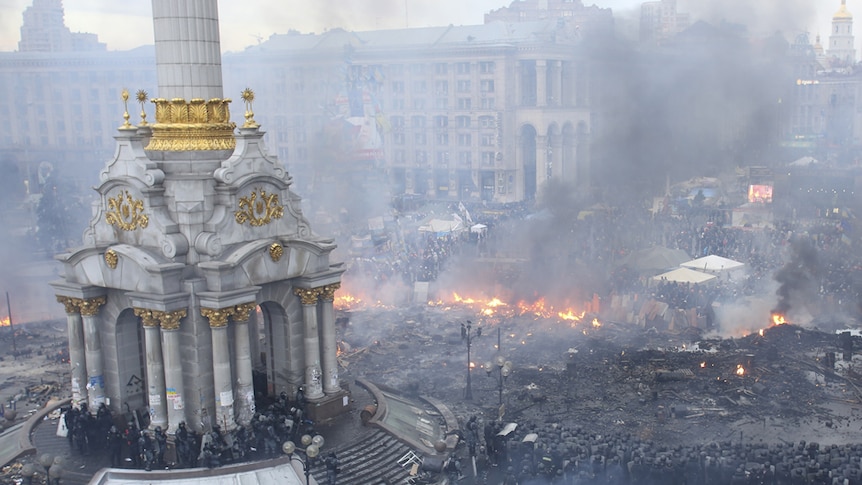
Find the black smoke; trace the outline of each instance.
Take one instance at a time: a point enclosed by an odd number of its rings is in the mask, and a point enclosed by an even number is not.
[[[820,267],[817,249],[809,239],[799,238],[791,240],[788,262],[773,275],[774,279],[780,284],[777,291],[778,301],[773,313],[786,315],[797,302],[801,304],[806,301],[810,301],[819,289]]]
[[[608,199],[625,194],[636,200],[662,193],[668,175],[673,183],[697,176],[718,176],[742,165],[768,164],[775,159],[783,120],[794,84],[790,44],[781,32],[762,37],[754,36],[744,25],[698,21],[686,30],[658,44],[645,45],[617,36],[584,43],[596,77],[602,81],[593,88],[593,109],[601,115],[593,129],[593,174],[595,185],[605,188]]]

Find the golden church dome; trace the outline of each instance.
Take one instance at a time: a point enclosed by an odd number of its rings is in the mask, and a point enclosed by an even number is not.
[[[841,5],[838,11],[833,15],[833,20],[852,20],[853,16],[847,9],[846,4],[846,0],[842,0]]]

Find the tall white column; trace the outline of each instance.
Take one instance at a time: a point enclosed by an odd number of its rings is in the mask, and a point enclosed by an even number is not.
[[[135,307],[134,314],[141,318],[144,331],[146,372],[147,394],[150,417],[150,428],[153,429],[157,427],[165,429],[167,422],[167,410],[165,400],[165,388],[164,369],[161,340],[158,319],[154,317],[153,311]]]
[[[187,316],[187,311],[183,309],[164,313],[160,312],[156,315],[160,321],[165,382],[165,388],[168,425],[167,434],[175,434],[180,423],[186,420],[185,416],[184,393],[182,364],[179,335],[180,320]]]
[[[236,409],[236,418],[238,423],[243,426],[248,426],[254,417],[255,409],[251,354],[249,336],[249,326],[250,316],[257,306],[254,302],[237,305],[234,312],[234,347],[236,383],[235,393]]]
[[[338,372],[336,332],[335,325],[334,300],[334,294],[340,287],[340,282],[322,287],[320,296],[321,304],[321,316],[320,320],[321,328],[320,336],[321,340],[322,365],[323,383],[323,392],[328,395],[336,393],[340,391]]]
[[[547,136],[538,135],[536,138],[536,187],[537,193],[543,187],[545,186],[549,179],[547,161],[548,163],[547,152]]]
[[[87,385],[88,405],[91,413],[95,413],[101,404],[105,403],[105,388],[103,370],[103,360],[97,315],[101,306],[107,302],[105,296],[81,300],[80,309],[83,321],[85,348],[85,357],[87,372]]]
[[[85,347],[82,318],[79,312],[79,299],[61,296],[57,296],[57,301],[64,305],[67,316],[67,325],[71,374],[72,405],[79,409],[81,404],[88,401],[88,395],[86,387],[87,377],[85,354]]]
[[[545,60],[536,60],[536,81],[537,107],[543,107],[547,106],[547,99],[548,95],[547,90],[547,64]]]
[[[316,289],[295,288],[295,294],[300,297],[302,305],[304,325],[305,376],[305,397],[309,399],[318,399],[324,396],[321,380],[322,374],[320,362],[320,356],[317,317],[317,303],[320,290]]]
[[[216,414],[216,423],[226,432],[236,428],[234,417],[234,403],[231,373],[230,353],[227,329],[228,320],[233,312],[233,308],[219,309],[201,308],[201,314],[209,320],[211,331],[214,386]]]
[[[562,61],[556,60],[555,61],[551,61],[549,69],[550,77],[549,85],[550,89],[550,105],[555,107],[562,106],[562,93],[561,89],[562,83]]]
[[[174,0],[153,0],[152,3],[159,97],[167,99],[180,98],[187,100],[198,98],[206,100],[223,97],[221,58],[217,0],[191,0],[178,2]]]

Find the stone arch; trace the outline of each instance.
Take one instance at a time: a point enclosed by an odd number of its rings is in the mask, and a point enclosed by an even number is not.
[[[145,354],[143,330],[140,318],[135,315],[132,308],[125,308],[120,312],[115,321],[114,343],[116,351],[116,371],[117,379],[109,379],[107,383],[107,396],[120,396],[121,400],[119,412],[124,412],[143,410],[147,405],[147,398],[146,393],[147,387],[145,365]],[[114,385],[118,386],[118,389],[110,389]],[[106,361],[106,368],[111,364]],[[139,423],[143,426],[147,423]]]
[[[534,126],[530,124],[524,124],[520,130],[519,143],[519,150],[523,168],[523,187],[525,200],[532,200],[536,198],[537,184],[537,153],[536,149],[537,145],[537,132]]]
[[[264,395],[278,396],[281,392],[285,392],[292,397],[298,386],[304,382],[304,359],[302,313],[298,298],[284,291],[284,287],[292,289],[289,285],[281,285],[268,285],[263,289],[259,306],[261,320],[259,324],[260,331],[259,352],[263,373],[259,379],[265,379]],[[259,391],[260,383],[256,383],[255,392]]]

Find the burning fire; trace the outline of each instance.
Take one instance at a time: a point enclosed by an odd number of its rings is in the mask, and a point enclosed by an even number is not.
[[[737,367],[736,371],[736,375],[740,376],[744,376],[746,371],[742,365],[743,364],[738,364]]]
[[[428,306],[438,306],[446,309],[454,307],[468,307],[484,317],[492,317],[496,316],[509,317],[532,315],[537,319],[556,319],[574,324],[582,321],[586,315],[586,311],[579,311],[572,308],[559,308],[546,302],[544,297],[532,302],[522,300],[512,304],[497,297],[484,298],[463,296],[453,291],[451,299],[441,299],[428,301]],[[335,297],[333,303],[336,310],[345,311],[365,309],[370,306],[379,307],[386,306],[379,302],[370,303],[358,296],[346,292],[342,288]],[[593,328],[599,328],[602,324],[597,318],[593,318],[591,324]]]
[[[454,292],[450,303],[468,306],[476,309],[482,315],[488,317],[497,315],[504,316],[515,316],[532,315],[538,318],[546,319],[557,318],[565,321],[578,322],[583,319],[585,312],[567,308],[560,310],[547,303],[544,298],[540,298],[534,302],[519,301],[513,305],[506,302],[497,297],[486,299],[464,297]],[[429,302],[430,305],[445,305],[443,301]],[[594,319],[593,326],[599,327],[598,321]]]
[[[772,324],[775,325],[781,325],[787,323],[784,316],[780,314],[776,313],[773,313],[771,319],[772,317]]]
[[[11,326],[11,321],[9,316],[1,318],[0,321],[0,327],[6,327]]]

